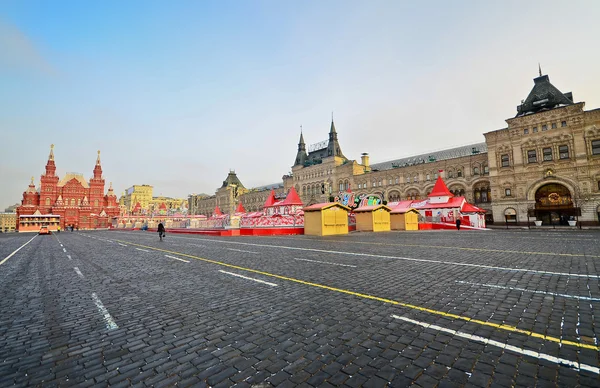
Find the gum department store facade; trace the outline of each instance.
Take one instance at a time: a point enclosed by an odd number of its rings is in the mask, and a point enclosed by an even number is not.
[[[506,120],[508,127],[484,134],[486,142],[370,165],[368,154],[363,154],[360,163],[345,157],[338,141],[336,129],[332,120],[328,141],[319,144],[307,153],[302,133],[291,175],[283,175],[283,185],[247,190],[232,171],[214,196],[194,195],[189,197],[189,214],[204,214],[210,216],[217,205],[225,213],[232,213],[240,200],[248,212],[260,210],[272,187],[276,188],[276,195],[282,198],[291,186],[295,187],[305,205],[329,201],[330,197],[349,189],[357,195],[375,195],[388,202],[410,199],[424,199],[431,190],[440,170],[450,190],[456,195],[464,195],[469,201],[486,210],[487,221],[527,224],[528,218],[542,220],[544,224],[566,224],[567,219],[578,218],[582,225],[600,225],[600,109],[584,111],[584,102],[574,102],[572,93],[562,93],[550,83],[548,76],[540,74],[527,98],[517,108],[516,116]]]

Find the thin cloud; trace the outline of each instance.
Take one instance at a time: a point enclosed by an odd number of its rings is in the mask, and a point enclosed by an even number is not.
[[[0,52],[3,52],[0,56],[0,70],[5,71],[10,71],[15,70],[22,71],[24,70],[51,76],[55,76],[58,72],[42,55],[32,40],[22,31],[15,26],[0,19]]]

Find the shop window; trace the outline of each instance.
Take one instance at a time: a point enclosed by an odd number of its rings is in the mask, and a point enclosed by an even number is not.
[[[516,210],[512,208],[507,208],[504,213],[506,222],[507,221],[511,221],[516,222],[517,218],[516,217]]]
[[[526,134],[524,135],[529,134],[529,129],[525,128],[527,129],[524,129],[524,134]]]
[[[506,188],[505,191],[505,195],[506,197],[510,197],[512,195],[511,190],[510,188]]]
[[[552,161],[553,159],[552,153],[552,149],[550,148],[543,148],[543,160],[546,161]]]
[[[528,163],[533,163],[537,162],[537,159],[536,150],[529,150],[527,151]]]
[[[600,139],[596,140],[591,141],[591,145],[592,155],[600,155]]]
[[[556,129],[557,128],[557,124],[556,123],[552,123],[551,126],[552,129]]]
[[[567,122],[565,121],[561,121],[561,127],[566,127],[567,126]]]
[[[562,145],[560,146],[559,147],[559,158],[562,159],[569,159],[569,150],[568,145]]]

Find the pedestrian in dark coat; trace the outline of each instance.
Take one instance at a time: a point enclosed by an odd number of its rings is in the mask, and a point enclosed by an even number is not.
[[[159,223],[158,226],[158,232],[160,241],[162,241],[163,237],[165,236],[165,228],[163,224],[161,223]]]
[[[457,230],[460,230],[461,221],[460,218],[457,218],[456,221],[456,226]]]

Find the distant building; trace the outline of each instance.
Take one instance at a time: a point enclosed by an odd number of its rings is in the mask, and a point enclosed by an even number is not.
[[[6,233],[8,232],[12,232],[16,231],[17,225],[17,216],[16,212],[2,212],[4,213],[0,213],[0,232]]]
[[[119,211],[117,200],[111,185],[105,195],[104,191],[105,183],[102,173],[99,150],[92,178],[87,182],[80,173],[68,173],[61,179],[57,176],[52,145],[44,173],[38,190],[35,185],[33,176],[29,186],[23,194],[22,204],[17,208],[17,218],[28,218],[23,216],[44,215],[54,215],[60,217],[60,223],[61,229],[70,226],[81,229],[107,228],[110,224],[110,218],[117,215]],[[27,221],[31,231],[31,221]]]
[[[153,186],[143,184],[145,185],[133,185],[125,191],[119,200],[119,204],[122,211],[128,214],[147,214],[153,197]]]

